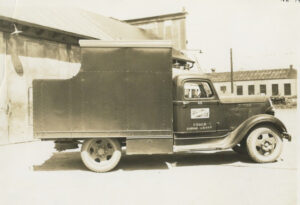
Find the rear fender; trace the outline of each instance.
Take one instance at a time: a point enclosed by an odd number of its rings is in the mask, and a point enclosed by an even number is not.
[[[280,136],[281,138],[285,138],[291,141],[291,137],[288,133],[287,135],[287,130],[284,124],[277,118],[271,115],[263,114],[258,114],[260,115],[256,115],[249,118],[241,124],[233,131],[231,133],[227,138],[226,148],[230,148],[236,145],[242,141],[245,137],[247,137],[250,132],[257,127],[262,126],[272,126],[278,130],[281,134]]]

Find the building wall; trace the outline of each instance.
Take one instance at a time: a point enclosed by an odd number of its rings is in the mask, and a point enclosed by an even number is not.
[[[282,96],[287,96],[285,95],[284,94],[284,84],[286,83],[290,83],[291,85],[291,95],[288,96],[296,96],[297,94],[297,79],[280,79],[278,80],[268,80],[248,81],[235,81],[234,84],[234,94],[238,94],[236,93],[237,89],[237,86],[242,85],[243,87],[243,96],[249,96],[248,93],[248,85],[254,85],[255,95],[261,95],[260,92],[260,85],[265,83],[266,87],[266,96],[272,96],[272,84],[278,84],[279,95]],[[215,82],[214,84],[217,91],[220,96],[226,96],[231,95],[231,83],[229,82]],[[226,86],[226,92],[222,92],[221,90],[221,86]]]
[[[6,60],[6,54],[5,56],[6,50],[6,42],[5,40],[2,32],[0,32],[0,143],[8,143],[8,124],[7,105],[7,84],[5,68]]]
[[[72,46],[65,44],[45,40],[41,40],[22,36],[23,35],[15,36],[9,35],[8,33],[0,32],[0,107],[0,144],[32,140],[32,81],[35,79],[67,79],[77,74],[80,68],[80,50],[78,46]]]
[[[186,27],[185,18],[174,18],[176,19],[169,18],[165,20],[163,19],[157,18],[157,20],[152,20],[154,19],[149,20],[149,22],[145,21],[141,22],[142,23],[132,21],[132,19],[129,23],[136,26],[144,29],[155,34],[165,40],[171,40],[173,43],[175,48],[179,50],[185,50],[186,48]]]

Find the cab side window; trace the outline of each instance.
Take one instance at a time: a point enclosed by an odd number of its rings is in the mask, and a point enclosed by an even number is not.
[[[184,85],[184,97],[187,99],[196,99],[205,98],[209,98],[213,96],[213,94],[212,90],[210,86],[207,82],[185,82]]]

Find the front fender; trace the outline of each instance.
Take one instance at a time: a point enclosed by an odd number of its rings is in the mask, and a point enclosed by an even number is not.
[[[277,118],[271,115],[265,114],[258,114],[260,115],[255,115],[249,118],[242,123],[234,130],[229,135],[226,140],[227,142],[226,148],[230,148],[236,145],[241,142],[243,138],[247,136],[250,131],[256,127],[262,125],[270,125],[277,129],[281,134],[282,139],[283,138],[287,138],[290,142],[291,138],[289,134],[287,134],[287,130],[285,126],[282,121],[281,121]]]

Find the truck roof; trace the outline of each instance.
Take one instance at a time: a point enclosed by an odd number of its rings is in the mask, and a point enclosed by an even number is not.
[[[190,79],[194,78],[201,79],[210,80],[210,79],[207,75],[199,73],[200,72],[194,71],[189,71],[185,70],[173,69],[172,71],[172,75],[173,81],[180,82],[186,79]]]
[[[79,41],[80,47],[90,47],[88,48],[97,47],[106,48],[116,47],[120,48],[121,47],[134,47],[149,48],[147,47],[156,48],[171,48],[172,46],[172,41],[160,40],[134,41],[111,41],[93,40],[81,40]]]

